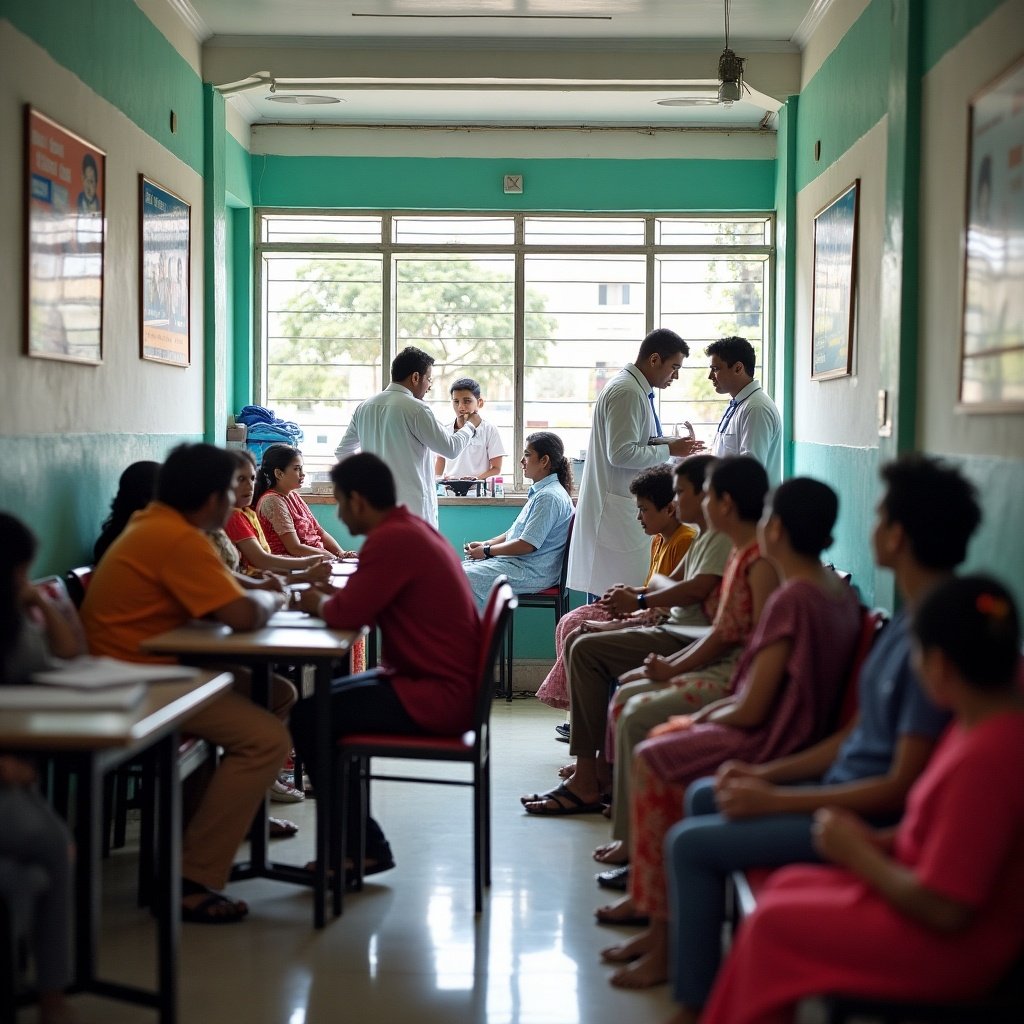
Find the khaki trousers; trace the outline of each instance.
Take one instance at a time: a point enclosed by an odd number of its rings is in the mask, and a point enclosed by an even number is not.
[[[273,712],[255,705],[249,698],[251,675],[246,668],[223,666],[236,675],[233,688],[199,711],[185,723],[184,731],[223,748],[223,755],[185,832],[182,851],[182,877],[216,890],[225,888],[238,849],[250,830],[257,809],[291,749],[291,738],[284,721],[297,696],[293,686],[283,677],[272,676],[271,703]]]

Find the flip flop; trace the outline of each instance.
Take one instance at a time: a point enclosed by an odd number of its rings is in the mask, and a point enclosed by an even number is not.
[[[557,804],[555,808],[532,809],[524,803],[524,808],[527,813],[539,816],[562,816],[600,812],[603,806],[599,801],[591,803],[585,802],[562,783],[555,789],[544,794],[534,795],[535,801],[552,800]]]
[[[628,891],[630,868],[628,864],[598,873],[595,876],[598,885],[603,888],[622,892]]]
[[[299,830],[298,826],[293,822],[286,819],[272,817],[268,817],[268,832],[269,838],[288,838],[297,834]]]
[[[186,879],[182,879],[182,895],[187,896],[205,893],[205,897],[195,906],[181,905],[181,921],[189,923],[212,924],[227,924],[239,922],[247,916],[248,908],[245,903],[232,900],[220,893]],[[231,908],[227,913],[216,913],[214,908]]]

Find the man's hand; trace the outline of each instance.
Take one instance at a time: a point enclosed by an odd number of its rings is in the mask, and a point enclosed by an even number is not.
[[[667,445],[670,456],[683,458],[688,456],[705,450],[704,442],[687,437],[674,440]]]
[[[623,587],[611,591],[599,600],[598,605],[613,615],[621,617],[639,609],[637,593],[633,588]]]
[[[311,588],[306,590],[293,592],[291,599],[292,606],[313,616],[320,617],[321,606],[326,596],[319,588]]]

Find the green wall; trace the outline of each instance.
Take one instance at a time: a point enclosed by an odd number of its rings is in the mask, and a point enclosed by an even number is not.
[[[3,13],[14,26],[48,52],[56,61],[76,74],[83,83],[130,118],[136,125],[167,148],[169,152],[198,172],[203,173],[203,100],[201,79],[132,0],[104,0],[100,2],[57,0],[4,0]],[[177,113],[177,134],[170,133],[170,111]],[[51,115],[59,118],[60,111],[50,111]]]
[[[200,436],[117,434],[97,434],[0,437],[0,465],[4,466],[4,492],[0,507],[26,521],[38,536],[40,547],[33,569],[34,575],[62,574],[74,566],[91,563],[93,546],[114,495],[121,472],[133,462],[143,460],[162,461],[169,450],[178,443],[202,441]]]
[[[258,206],[383,208],[410,209],[619,211],[628,210],[767,210],[773,208],[775,171],[774,160],[673,160],[515,159],[515,170],[524,174],[525,191],[522,196],[505,196],[501,189],[502,175],[509,170],[509,159],[344,157],[252,155],[253,204]]]

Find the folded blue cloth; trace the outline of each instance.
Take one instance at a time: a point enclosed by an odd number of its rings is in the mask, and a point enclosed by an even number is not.
[[[295,443],[304,439],[304,431],[295,422],[278,419],[272,410],[258,405],[246,405],[235,417],[235,422],[244,423],[248,427],[247,436],[251,441]]]

